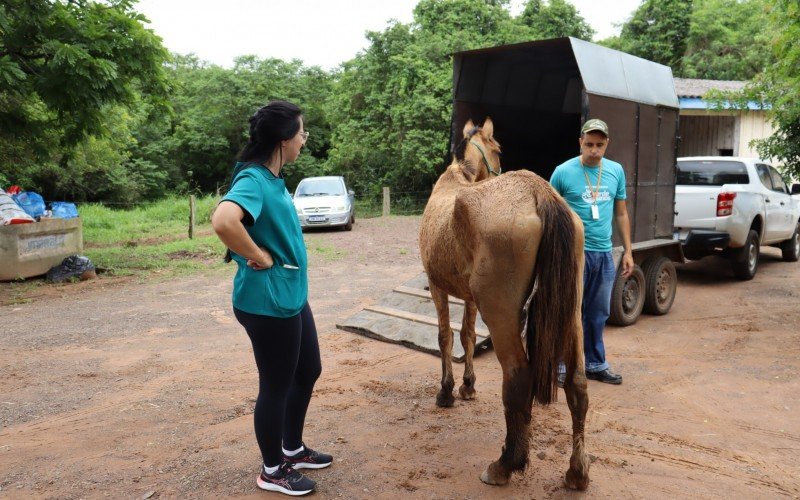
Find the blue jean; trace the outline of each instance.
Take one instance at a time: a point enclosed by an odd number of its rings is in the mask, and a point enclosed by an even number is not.
[[[610,314],[611,295],[616,277],[616,272],[611,252],[605,252],[585,251],[584,283],[582,305],[582,321],[584,340],[585,367],[587,372],[599,372],[611,368],[605,358],[605,350],[603,338],[604,326]],[[559,373],[566,373],[566,368],[563,362],[559,365]]]
[[[616,277],[616,271],[611,252],[601,252],[585,251],[584,285],[582,307],[582,319],[584,335],[584,350],[587,372],[597,372],[605,370],[610,367],[605,358],[605,350],[603,338],[604,326],[610,314],[611,295]]]

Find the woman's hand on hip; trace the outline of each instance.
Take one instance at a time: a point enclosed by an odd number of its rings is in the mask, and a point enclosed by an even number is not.
[[[261,254],[258,259],[248,259],[246,264],[254,270],[262,270],[270,268],[274,265],[274,262],[271,255],[265,248],[259,247]]]

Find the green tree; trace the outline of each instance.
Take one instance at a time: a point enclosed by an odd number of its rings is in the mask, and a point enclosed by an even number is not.
[[[133,131],[136,141],[132,148],[132,157],[140,168],[158,166],[167,176],[166,190],[212,192],[227,185],[233,164],[247,139],[249,117],[271,99],[287,99],[299,105],[304,111],[305,127],[311,134],[304,151],[296,163],[286,168],[287,182],[292,186],[304,176],[318,174],[322,169],[322,161],[327,155],[330,131],[323,106],[330,92],[332,76],[316,67],[306,67],[298,60],[287,62],[277,59],[261,59],[249,55],[236,58],[233,68],[224,68],[201,61],[195,56],[174,54],[167,70],[173,90],[170,101],[174,114],[157,117],[143,110],[141,116],[151,115],[150,119],[141,119]]]
[[[575,7],[565,0],[550,0],[546,3],[541,0],[528,0],[519,20],[525,25],[531,27],[535,37],[542,39],[570,36],[589,41],[595,33],[591,27],[578,13]]]
[[[130,112],[146,102],[155,114],[164,114],[168,109],[166,98],[169,90],[162,65],[167,56],[159,38],[143,26],[144,18],[133,10],[133,1],[113,0],[103,3],[86,0],[8,0],[0,4],[0,162],[4,182],[14,182],[42,193],[48,199],[67,199],[82,200],[108,196],[118,199],[134,199],[162,176],[151,168],[130,161],[128,149],[133,143],[131,129],[135,121]]]
[[[796,0],[772,0],[770,19],[771,32],[774,36],[772,46],[775,59],[751,87],[751,91],[758,95],[764,95],[772,105],[770,114],[776,129],[773,135],[759,144],[758,149],[761,156],[767,158],[776,158],[782,161],[788,174],[800,180],[800,99],[800,70],[800,43],[800,6]]]
[[[159,38],[143,26],[144,17],[133,10],[134,0],[113,0],[103,3],[86,0],[57,1],[53,0],[6,0],[0,7],[0,94],[0,130],[7,141],[12,130],[15,136],[31,139],[46,131],[57,130],[64,144],[76,144],[88,134],[103,132],[103,107],[109,105],[134,103],[140,91],[153,100],[164,100],[167,90],[162,65],[168,55]],[[39,148],[49,149],[49,144],[37,143]]]
[[[764,0],[695,0],[685,54],[681,62],[680,73],[681,77],[725,80],[749,80],[762,71],[771,62],[767,14]]]
[[[623,25],[620,36],[603,41],[604,45],[672,67],[674,72],[679,72],[682,58],[686,50],[692,9],[692,0],[644,0],[627,22]]]
[[[152,197],[153,191],[159,195],[158,187],[165,181],[165,175],[156,169],[148,168],[132,160],[130,150],[134,140],[131,129],[137,119],[123,106],[106,106],[100,119],[106,131],[99,135],[89,135],[70,149],[70,154],[64,157],[62,161],[36,162],[27,170],[32,183],[52,200],[65,199],[80,201],[95,200],[132,203],[148,197]]]
[[[465,0],[421,0],[415,9],[413,22],[408,25],[395,22],[382,32],[368,32],[369,47],[354,59],[344,64],[327,106],[330,124],[334,124],[330,153],[325,167],[329,172],[345,174],[360,194],[377,194],[382,184],[402,192],[429,190],[436,177],[437,170],[449,158],[447,149],[452,108],[452,52],[529,40],[533,38],[531,29],[510,15],[507,1]]]

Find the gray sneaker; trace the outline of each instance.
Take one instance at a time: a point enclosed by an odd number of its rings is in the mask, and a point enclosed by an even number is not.
[[[300,496],[305,495],[314,491],[316,484],[315,482],[294,469],[288,462],[283,462],[274,473],[270,474],[266,472],[266,465],[262,466],[262,470],[257,480],[257,484],[260,489],[270,491],[274,491],[293,496]]]

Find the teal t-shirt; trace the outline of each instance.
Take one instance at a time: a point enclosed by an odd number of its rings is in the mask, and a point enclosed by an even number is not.
[[[248,313],[284,318],[299,314],[306,302],[308,290],[307,267],[307,255],[302,233],[293,202],[282,177],[277,177],[261,165],[252,164],[248,168],[241,170],[234,179],[230,191],[223,197],[223,201],[231,201],[240,206],[247,215],[245,219],[246,230],[256,244],[268,250],[274,261],[274,267],[264,270],[254,270],[246,264],[246,259],[232,252],[232,257],[239,266],[234,278],[233,295],[233,307]],[[245,165],[237,162],[237,168]]]
[[[576,157],[565,162],[557,167],[550,178],[550,183],[554,188],[567,202],[583,221],[585,234],[585,250],[601,252],[612,251],[612,222],[614,215],[614,206],[615,200],[626,200],[625,172],[619,163],[603,158],[602,163],[602,172],[597,200],[599,219],[592,219],[592,193],[597,186],[599,167],[585,167],[581,164],[580,157]],[[588,176],[591,187],[587,183],[585,172]]]

